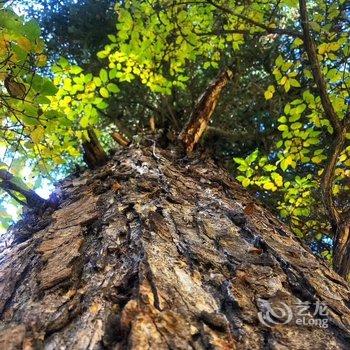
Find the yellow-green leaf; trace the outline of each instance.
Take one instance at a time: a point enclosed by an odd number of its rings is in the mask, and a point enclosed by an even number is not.
[[[45,130],[42,126],[37,126],[30,134],[30,136],[33,142],[36,144],[40,143],[43,139],[44,138]]]
[[[100,90],[100,93],[102,97],[107,98],[109,97],[109,93],[107,89],[104,87],[103,86]]]

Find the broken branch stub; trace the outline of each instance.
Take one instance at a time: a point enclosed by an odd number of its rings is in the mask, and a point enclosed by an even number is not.
[[[120,145],[124,147],[128,146],[130,143],[130,142],[122,133],[115,131],[111,134],[111,136],[114,140],[115,141]]]
[[[220,72],[203,93],[198,100],[189,120],[178,137],[182,141],[187,153],[192,152],[195,146],[199,141],[207,126],[218,102],[221,92],[233,76],[233,72],[227,68]]]
[[[82,145],[83,151],[83,159],[90,169],[93,169],[98,167],[106,163],[107,159],[107,156],[98,139],[96,134],[92,128],[88,128],[87,133],[88,131],[88,134],[89,140],[85,140]]]

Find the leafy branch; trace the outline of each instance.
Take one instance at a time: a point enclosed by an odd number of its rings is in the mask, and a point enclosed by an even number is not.
[[[325,207],[327,211],[335,235],[334,242],[334,264],[337,271],[344,276],[350,272],[350,258],[349,254],[350,236],[348,224],[344,226],[344,220],[335,205],[333,195],[333,185],[336,166],[340,155],[344,148],[346,140],[346,135],[349,125],[346,115],[343,122],[339,119],[330,100],[327,90],[326,82],[325,82],[317,55],[315,44],[311,35],[311,31],[307,11],[306,0],[299,0],[300,16],[303,33],[304,46],[307,53],[310,64],[313,77],[316,84],[317,88],[325,114],[329,120],[333,129],[334,141],[330,148],[330,155],[325,167],[321,183],[322,193]],[[345,212],[342,216],[346,218],[348,214]]]

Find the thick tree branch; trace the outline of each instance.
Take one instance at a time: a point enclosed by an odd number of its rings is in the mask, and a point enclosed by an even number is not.
[[[329,119],[336,134],[340,134],[342,131],[342,126],[340,121],[335,111],[331,102],[328,94],[326,85],[321,69],[317,55],[316,47],[313,39],[311,36],[310,27],[308,19],[306,4],[306,0],[299,0],[300,14],[301,24],[303,31],[303,36],[304,46],[308,57],[312,72],[317,88],[319,94],[321,99],[321,103],[325,112],[327,118]]]
[[[335,170],[338,159],[345,143],[345,131],[337,115],[329,98],[326,85],[318,59],[315,44],[312,37],[311,37],[306,5],[306,0],[299,0],[300,14],[301,23],[303,31],[303,37],[304,45],[311,67],[312,72],[326,117],[328,118],[334,130],[335,139],[331,149],[331,153],[322,178],[322,191],[326,209],[330,218],[332,227],[335,229],[339,223],[340,218],[333,201],[332,190]]]
[[[23,201],[16,196],[15,193],[14,193],[10,190],[6,188],[4,188],[2,187],[4,191],[18,203],[23,206],[27,206],[27,203],[24,201]]]
[[[98,167],[104,164],[107,160],[107,156],[100,143],[94,130],[91,127],[87,129],[89,139],[84,141],[82,145],[84,154],[83,155],[84,160],[90,169],[93,169]]]
[[[248,132],[247,131],[233,130],[225,130],[217,127],[209,126],[208,126],[206,131],[208,136],[217,136],[228,140],[231,142],[237,142],[248,141],[257,140],[260,136],[261,138],[261,134]]]
[[[235,29],[229,30],[219,29],[221,30],[216,30],[208,32],[196,32],[195,30],[195,34],[199,36],[217,36],[229,34],[240,34],[245,35],[250,34],[250,32],[249,30],[245,30]],[[262,34],[264,34],[263,32]]]
[[[218,102],[222,90],[232,78],[234,73],[229,69],[223,69],[207,88],[198,100],[189,120],[178,137],[183,143],[185,148],[188,153],[192,152],[195,146],[199,141],[202,135],[206,129],[212,115]]]
[[[115,131],[112,134],[111,132],[111,137],[120,145],[124,147],[128,146],[130,144],[130,140],[127,139],[122,133]]]
[[[0,187],[12,196],[16,200],[21,204],[24,205],[24,204],[31,208],[39,208],[45,205],[47,201],[39,196],[38,194],[33,191],[29,189],[24,188],[15,182],[15,178],[9,171],[2,169],[0,171],[0,179],[2,180],[0,183]],[[26,203],[20,200],[12,193],[13,191],[19,193],[25,197]]]
[[[317,88],[326,117],[330,122],[333,129],[333,134],[334,140],[330,150],[330,154],[324,170],[321,182],[321,187],[324,204],[326,210],[331,224],[334,235],[333,242],[334,249],[333,254],[333,264],[336,271],[345,278],[350,272],[350,224],[346,218],[345,213],[340,213],[335,206],[333,195],[333,186],[337,162],[345,146],[348,126],[345,118],[343,123],[338,117],[330,100],[326,84],[317,55],[316,46],[311,34],[306,5],[306,0],[299,0],[299,4],[301,24],[303,31],[303,40],[305,48]]]
[[[207,0],[207,2],[216,8],[224,12],[239,18],[246,22],[255,26],[259,28],[264,29],[267,33],[272,34],[287,35],[293,37],[297,37],[301,38],[303,35],[299,32],[294,30],[281,28],[275,28],[269,27],[269,26],[254,20],[241,14],[239,14],[230,9],[215,2],[211,0]]]
[[[340,275],[349,280],[350,266],[350,217],[344,217],[343,213],[343,217],[338,225],[335,238],[334,239],[333,264],[334,268]]]
[[[330,150],[330,154],[325,167],[321,182],[321,187],[324,204],[326,209],[328,213],[329,218],[333,231],[335,231],[341,220],[340,215],[334,204],[333,193],[333,185],[335,173],[336,165],[338,161],[340,155],[344,148],[346,139],[345,137],[345,133],[341,132],[334,140]]]

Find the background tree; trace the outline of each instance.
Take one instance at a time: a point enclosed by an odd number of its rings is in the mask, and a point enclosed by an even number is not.
[[[115,1],[107,0],[84,0],[79,2],[72,0],[63,1],[53,0],[18,1],[14,0],[11,4],[28,18],[35,19],[42,29],[42,36],[45,42],[50,61],[54,62],[62,56],[74,61],[87,68],[91,68],[99,62],[96,59],[96,55],[108,41],[107,34],[115,31],[116,18],[114,8]]]

